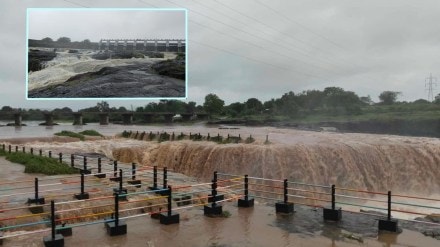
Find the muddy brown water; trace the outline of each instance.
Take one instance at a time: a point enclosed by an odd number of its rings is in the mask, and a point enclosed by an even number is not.
[[[257,202],[254,208],[245,209],[236,207],[234,202],[224,203],[224,210],[230,212],[230,216],[226,218],[211,218],[204,216],[202,207],[178,211],[181,218],[180,224],[165,226],[147,216],[127,219],[128,231],[127,235],[114,237],[107,236],[103,222],[95,225],[73,228],[73,236],[64,238],[66,246],[145,246],[149,247],[170,246],[184,246],[205,247],[221,246],[225,247],[250,246],[360,246],[439,246],[439,241],[422,235],[421,233],[405,229],[401,234],[383,234],[377,235],[376,230],[375,220],[361,224],[360,227],[368,226],[370,230],[360,233],[344,230],[344,228],[357,228],[349,224],[356,224],[347,219],[347,224],[340,226],[321,222],[322,216],[318,210],[306,207],[298,207],[296,213],[290,216],[276,215],[273,206],[269,204]],[[12,163],[0,158],[1,169],[0,178],[3,182],[9,181],[34,179],[35,174],[23,174],[24,166]],[[42,233],[10,238],[4,240],[3,246],[44,246],[42,238],[51,232]],[[362,242],[346,237],[351,234],[362,238]],[[6,232],[5,234],[14,234],[18,232]],[[36,175],[43,178],[43,175]]]

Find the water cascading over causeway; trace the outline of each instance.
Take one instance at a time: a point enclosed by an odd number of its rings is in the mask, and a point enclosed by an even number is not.
[[[156,165],[160,167],[166,166],[184,174],[206,180],[210,180],[214,171],[268,178],[281,179],[327,185],[332,184],[343,187],[364,189],[377,191],[410,192],[428,195],[440,191],[440,144],[439,140],[427,138],[414,138],[409,141],[382,138],[378,141],[336,139],[319,142],[278,143],[266,145],[262,143],[246,144],[219,144],[208,142],[179,141],[158,143],[151,142],[141,147],[124,147],[113,149],[114,158],[126,162],[135,162],[145,165]]]

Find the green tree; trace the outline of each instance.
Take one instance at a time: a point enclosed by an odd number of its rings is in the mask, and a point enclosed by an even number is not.
[[[398,96],[401,95],[401,92],[391,91],[383,91],[379,96],[380,103],[385,105],[389,105],[394,104],[397,100]]]
[[[71,39],[67,37],[61,37],[57,39],[57,43],[67,44],[71,42]]]
[[[15,110],[11,107],[9,106],[3,106],[0,111],[5,112],[11,112]]]
[[[215,94],[212,94],[212,93],[205,96],[205,101],[203,105],[204,110],[209,114],[218,114],[222,112],[223,110],[224,105],[224,101],[221,99]]]
[[[194,113],[196,110],[196,102],[192,101],[191,101],[187,103],[186,106],[186,112],[189,113]]]
[[[254,114],[259,113],[262,111],[263,107],[263,105],[261,101],[256,98],[249,98],[245,103],[246,113],[249,114]]]
[[[53,43],[53,40],[49,37],[45,37],[47,38],[44,38],[41,40],[45,43]]]
[[[369,94],[368,96],[364,96],[360,97],[361,102],[362,102],[367,105],[372,105],[374,103],[371,98]]]
[[[99,111],[102,112],[108,112],[110,109],[110,107],[108,103],[109,102],[103,101],[99,102],[98,102],[96,106]]]
[[[440,104],[440,92],[436,97],[435,95],[434,103],[436,104]]]
[[[239,116],[242,115],[245,108],[245,105],[239,102],[235,102],[226,107],[227,109],[227,113],[233,117]]]
[[[284,94],[280,99],[276,99],[275,102],[276,111],[281,114],[291,117],[296,117],[299,110],[299,107],[297,102],[297,98],[294,93],[291,91],[289,92]]]
[[[306,90],[308,91],[304,91],[299,95],[297,97],[297,101],[298,105],[310,111],[314,110],[317,108],[322,106],[324,102],[324,96],[325,98],[324,92],[317,90]]]

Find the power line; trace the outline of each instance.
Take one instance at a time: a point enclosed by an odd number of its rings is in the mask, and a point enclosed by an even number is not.
[[[284,49],[292,51],[296,53],[300,53],[304,56],[314,59],[317,59],[317,57],[311,55],[306,52],[305,52],[300,48],[297,47],[297,50],[294,50],[290,47],[276,42],[261,36],[256,35],[248,31],[236,27],[229,24],[206,15],[194,10],[181,5],[175,3],[169,0],[164,0],[176,6],[189,9],[192,12],[196,14],[204,17],[208,19],[221,24],[238,31],[261,40],[272,43],[280,47],[283,47]],[[326,63],[333,65],[331,62],[318,58]]]
[[[159,8],[159,7],[154,5],[150,3],[144,2],[146,1],[138,0],[140,2],[144,4],[146,4],[150,6],[155,8]]]
[[[232,11],[239,14],[240,15],[250,19],[253,21],[258,23],[276,32],[277,33],[284,35],[290,38],[291,39],[296,41],[307,47],[311,47],[322,52],[327,52],[327,50],[324,50],[319,47],[312,45],[308,42],[301,40],[289,33],[284,32],[269,25],[252,16],[248,15],[229,6],[217,0],[213,0],[218,4],[219,4]],[[324,61],[331,62],[330,60],[321,58]]]
[[[337,47],[341,49],[345,49],[342,46],[333,41],[319,33],[314,31],[306,26],[294,20],[287,16],[283,13],[279,11],[264,3],[263,3],[259,0],[253,0],[264,7],[269,9],[279,16],[280,16],[294,24],[295,24],[306,30],[311,33],[327,41]]]
[[[288,59],[296,61],[309,65],[309,66],[319,68],[328,72],[333,73],[335,73],[325,68],[320,67],[297,59],[287,55],[280,52],[270,50],[264,47],[246,40],[236,37],[229,35],[228,33],[212,29],[212,28],[206,25],[190,20],[189,22],[193,23],[205,28],[231,38],[235,39],[253,46],[271,53],[288,58]]]
[[[77,6],[88,8],[91,8],[89,7],[72,1],[66,0],[64,0],[64,1]]]
[[[234,56],[244,58],[251,61],[268,65],[276,68],[282,70],[290,70],[289,68],[283,67],[270,63],[256,59],[255,59],[251,57],[240,55],[236,53],[232,52],[228,50],[213,46],[200,42],[193,40],[188,40],[191,42],[204,46],[209,47],[209,48],[224,52]],[[312,76],[314,75],[304,74],[308,76]]]
[[[430,74],[430,76],[426,78],[425,79],[425,90],[429,91],[428,92],[428,101],[432,101],[431,102],[434,100],[434,87],[438,86],[437,85],[437,78],[432,76],[432,74]]]

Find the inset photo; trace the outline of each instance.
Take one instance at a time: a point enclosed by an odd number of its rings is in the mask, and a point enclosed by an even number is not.
[[[99,98],[108,99],[152,99],[187,98],[187,61],[186,57],[187,45],[187,13],[185,9],[74,9],[70,8],[56,9],[29,8],[27,12],[27,65],[26,88],[27,99],[95,99]]]

